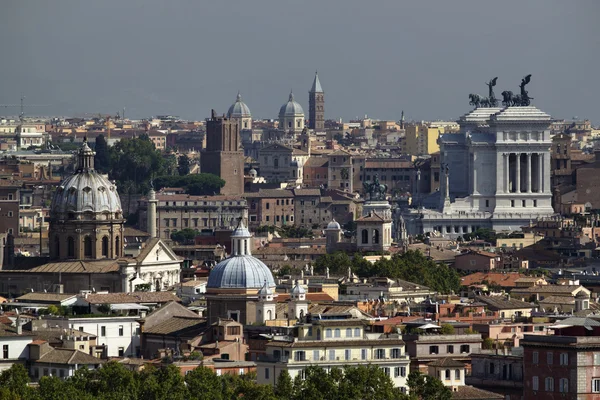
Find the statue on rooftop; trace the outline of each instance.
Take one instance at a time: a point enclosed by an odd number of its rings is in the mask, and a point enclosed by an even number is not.
[[[495,77],[485,84],[488,86],[488,98],[489,106],[492,107],[497,107],[498,101],[495,97],[494,93],[493,88],[496,84],[498,77]]]
[[[363,185],[366,196],[368,194],[370,201],[385,200],[386,193],[388,188],[386,184],[381,184],[376,173],[372,182],[365,182]]]

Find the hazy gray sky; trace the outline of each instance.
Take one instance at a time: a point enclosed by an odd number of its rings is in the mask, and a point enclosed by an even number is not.
[[[518,91],[519,80],[528,73],[534,74],[528,89],[535,105],[558,118],[585,117],[599,123],[600,1],[524,0],[483,1],[441,0],[430,1],[372,0],[234,1],[208,0],[104,0],[100,1],[64,0],[1,0],[0,5],[0,103],[18,103],[22,93],[29,103],[50,105],[28,111],[29,114],[82,115],[86,113],[114,113],[126,106],[126,115],[138,118],[159,114],[172,114],[191,119],[204,119],[212,108],[225,113],[239,90],[255,117],[276,118],[280,106],[287,101],[290,88],[308,113],[308,93],[316,69],[319,73],[326,97],[326,118],[350,118],[367,114],[375,118],[398,119],[403,108],[408,119],[454,119],[470,109],[467,96],[471,92],[486,94],[485,81],[498,75],[497,95],[504,90]],[[0,114],[15,113],[19,110],[0,109]]]

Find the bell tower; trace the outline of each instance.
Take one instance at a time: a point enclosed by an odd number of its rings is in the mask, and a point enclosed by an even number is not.
[[[309,92],[309,128],[317,132],[325,132],[324,119],[324,92],[321,86],[317,72],[315,72],[315,77],[310,91]]]

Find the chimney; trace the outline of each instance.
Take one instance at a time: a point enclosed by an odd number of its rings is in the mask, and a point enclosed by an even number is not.
[[[22,316],[18,315],[16,321],[17,334],[20,335],[22,334],[22,330],[21,317]]]

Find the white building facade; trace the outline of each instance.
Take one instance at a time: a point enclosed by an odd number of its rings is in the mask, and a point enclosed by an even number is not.
[[[441,175],[440,191],[423,200],[423,209],[409,213],[407,226],[411,234],[434,232],[441,235],[454,238],[481,228],[488,228],[497,231],[516,231],[531,221],[552,215],[550,176],[551,116],[532,106],[522,107],[517,106],[501,108],[477,108],[459,119],[460,133],[446,134],[440,137]]]
[[[399,338],[386,338],[378,333],[374,334],[365,332],[363,322],[357,319],[351,320],[320,320],[310,324],[303,324],[298,327],[298,337],[287,340],[273,340],[266,345],[266,354],[257,361],[257,383],[275,385],[280,374],[285,369],[294,380],[297,375],[303,377],[304,369],[310,366],[317,366],[327,370],[349,366],[376,364],[390,377],[395,386],[407,391],[407,380],[409,372],[409,359],[405,352],[404,342]]]
[[[139,316],[109,316],[105,317],[91,317],[87,318],[67,317],[47,317],[48,325],[57,326],[64,329],[73,329],[88,333],[97,337],[96,342],[98,346],[106,346],[106,357],[137,357],[140,353],[140,326],[138,322]]]

